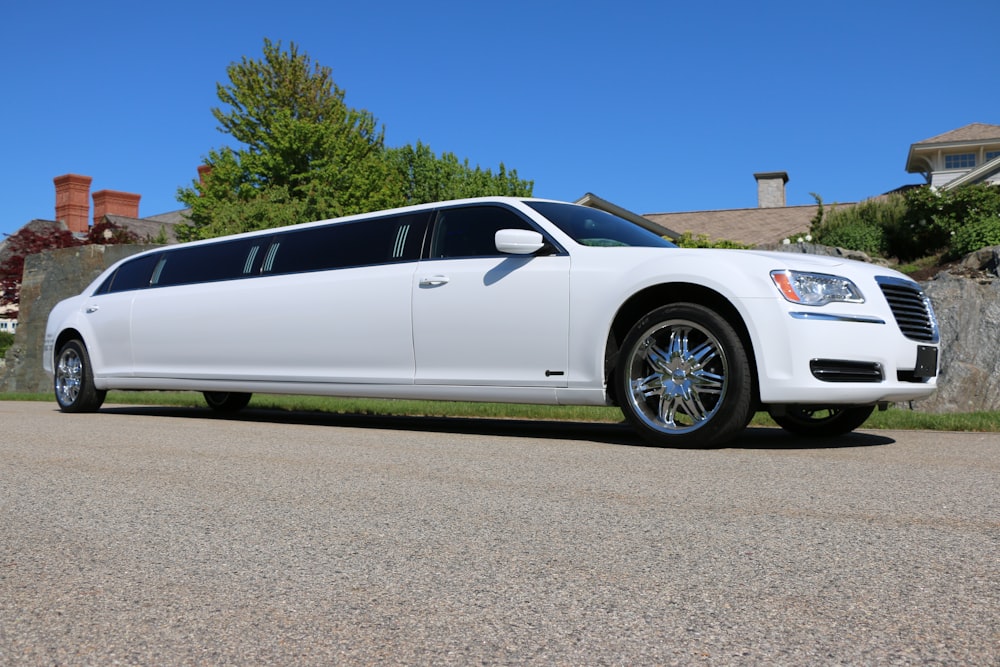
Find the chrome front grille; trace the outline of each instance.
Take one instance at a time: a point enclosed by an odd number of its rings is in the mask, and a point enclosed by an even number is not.
[[[891,277],[877,277],[877,281],[891,309],[897,324],[904,336],[917,341],[934,343],[938,341],[938,330],[932,307],[928,298],[916,283]]]

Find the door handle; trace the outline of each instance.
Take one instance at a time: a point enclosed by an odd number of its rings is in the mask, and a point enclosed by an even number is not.
[[[449,279],[447,276],[439,275],[425,278],[420,280],[419,285],[422,287],[433,287],[443,285],[449,283]]]

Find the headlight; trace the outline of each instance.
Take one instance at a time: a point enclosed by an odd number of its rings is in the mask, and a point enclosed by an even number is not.
[[[833,275],[784,270],[780,271],[775,270],[770,274],[774,283],[786,300],[800,305],[821,306],[834,302],[849,303],[864,303],[864,298],[853,282],[846,278]]]

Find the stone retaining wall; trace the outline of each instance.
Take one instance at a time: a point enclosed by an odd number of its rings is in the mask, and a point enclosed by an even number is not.
[[[61,300],[79,293],[108,267],[123,258],[158,246],[150,245],[86,245],[44,252],[26,257],[21,288],[19,322],[14,343],[6,354],[6,371],[0,378],[0,391],[26,393],[51,392],[49,381],[42,368],[43,339],[48,313]]]

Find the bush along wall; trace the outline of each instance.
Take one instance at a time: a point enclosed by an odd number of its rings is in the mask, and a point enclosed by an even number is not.
[[[865,201],[851,206],[822,208],[822,200],[817,196],[822,211],[813,223],[812,236],[821,244],[861,251],[873,256],[893,257],[905,262],[936,255],[950,261],[985,247],[1000,245],[1000,187],[984,184],[976,184],[949,190],[937,190],[927,186],[913,188],[901,194],[894,194]]]

